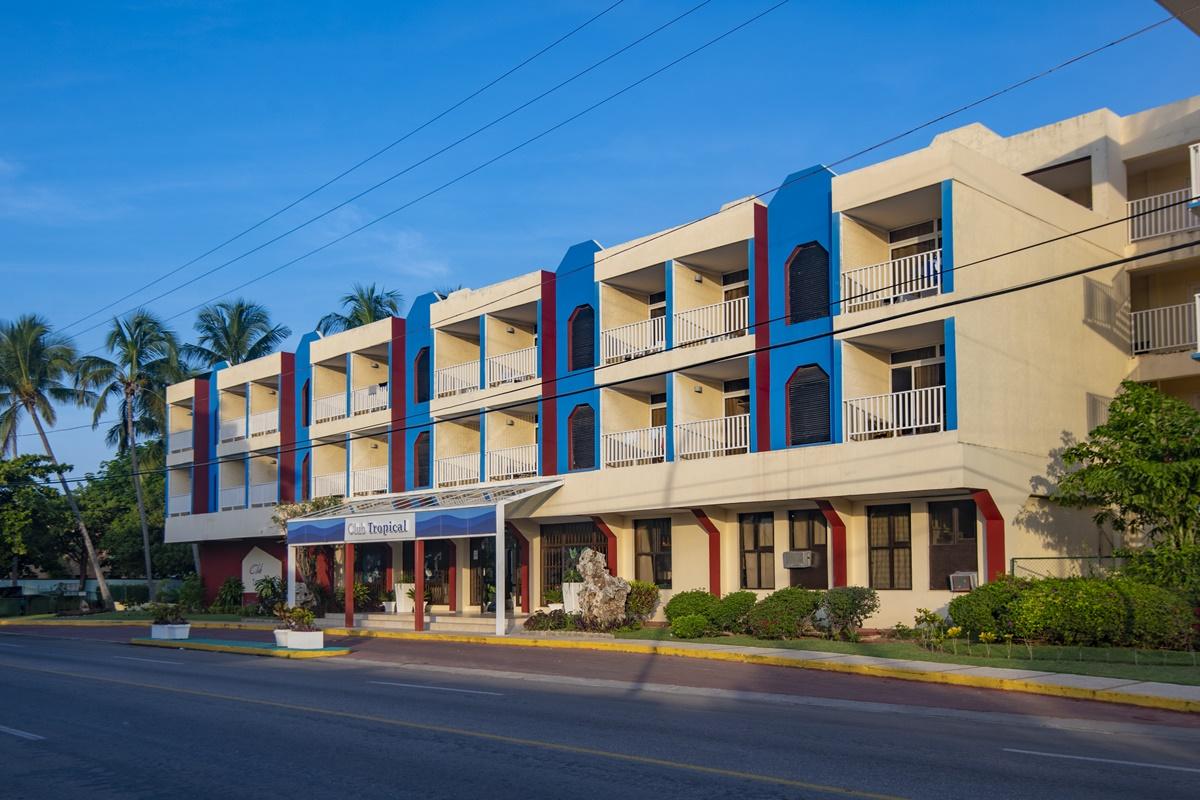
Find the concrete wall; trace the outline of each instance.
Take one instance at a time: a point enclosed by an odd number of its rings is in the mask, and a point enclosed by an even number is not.
[[[486,319],[486,349],[488,357],[499,355],[533,347],[536,343],[536,334],[533,325],[525,323],[512,322],[489,315]]]
[[[388,458],[387,439],[385,435],[356,438],[350,441],[351,461],[351,470],[359,470],[387,466]]]
[[[434,330],[434,345],[435,368],[440,369],[479,360],[480,356],[480,344],[478,336],[471,336],[440,330]]]
[[[675,313],[718,303],[723,300],[723,290],[720,275],[695,268],[676,260],[672,266],[674,277],[673,309]]]
[[[648,395],[643,393],[624,391],[616,389],[602,389],[601,394],[600,422],[601,432],[606,434],[649,427],[651,412]]]
[[[676,372],[672,377],[674,381],[674,424],[719,418],[724,416],[724,389],[722,381],[697,378]]]
[[[600,286],[600,301],[601,305],[599,322],[601,330],[606,330],[648,319],[649,315],[648,302],[648,295],[603,283]]]

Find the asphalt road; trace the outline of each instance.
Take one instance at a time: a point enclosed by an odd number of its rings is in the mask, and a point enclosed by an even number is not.
[[[1191,717],[1164,715],[1147,724],[1132,710],[1087,703],[1053,708],[1050,714],[1024,713],[1018,704],[986,710],[898,695],[895,682],[842,675],[877,690],[864,700],[802,689],[817,673],[791,669],[785,692],[773,668],[738,666],[735,686],[688,675],[689,665],[664,657],[650,670],[636,660],[606,667],[604,677],[536,651],[542,662],[504,663],[508,649],[415,644],[339,660],[293,661],[148,648],[44,632],[38,635],[0,634],[0,798],[348,798],[777,797],[962,797],[1145,798],[1195,797],[1200,776],[1200,729]]]

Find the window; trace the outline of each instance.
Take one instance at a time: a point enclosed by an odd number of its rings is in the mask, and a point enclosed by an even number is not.
[[[912,589],[910,508],[907,503],[881,506],[867,507],[870,585],[874,589]]]
[[[828,574],[826,553],[827,543],[827,524],[823,514],[818,510],[793,510],[788,512],[790,551],[812,551],[812,563],[811,567],[789,569],[791,586],[798,586],[813,589],[828,589]]]
[[[648,311],[650,320],[666,316],[666,291],[651,293],[648,297]]]
[[[414,360],[414,402],[419,403],[430,402],[430,368],[429,347],[419,350]]]
[[[741,553],[741,584],[743,589],[775,589],[774,570],[774,536],[772,512],[754,512],[739,515],[739,538]]]
[[[302,416],[303,422],[303,426],[307,427],[311,425],[311,381],[305,381],[302,390],[302,405],[303,411]]]
[[[786,263],[787,323],[793,324],[829,316],[829,254],[818,242],[811,242],[796,247]]]
[[[664,427],[667,423],[667,395],[664,393],[654,393],[649,396],[650,410],[650,423],[651,427]]]
[[[302,458],[301,469],[301,501],[307,501],[311,499],[311,455],[307,454]]]
[[[734,272],[722,274],[723,300],[728,301],[748,297],[749,293],[749,270],[745,269]]]
[[[671,522],[669,518],[653,519],[635,520],[635,547],[636,551],[635,576],[637,580],[653,583],[661,589],[672,589],[671,538]]]
[[[595,363],[595,320],[594,311],[590,305],[581,305],[572,312],[568,324],[568,371],[573,371],[593,367]]]
[[[928,506],[930,551],[930,588],[936,590],[946,590],[950,588],[949,577],[952,572],[978,571],[976,506],[972,500],[930,502]]]
[[[595,436],[595,415],[591,405],[582,404],[575,407],[568,417],[568,470],[589,469],[596,467]]]
[[[941,218],[925,221],[890,231],[888,235],[889,241],[889,260],[895,260],[909,256],[940,249],[942,244],[941,237]]]
[[[550,602],[547,598],[548,593],[561,589],[564,572],[576,566],[579,556],[586,547],[603,554],[607,555],[607,539],[595,526],[591,521],[574,523],[544,524],[540,526],[542,571],[542,603]],[[561,595],[553,602],[562,602]]]
[[[749,414],[750,408],[749,378],[742,378],[723,382],[724,406],[724,416],[729,417]]]
[[[786,384],[788,446],[792,446],[830,441],[830,399],[829,379],[825,372],[816,366],[806,366],[796,370]]]
[[[421,431],[415,438],[413,448],[413,474],[414,488],[426,488],[431,486],[432,482],[431,478],[430,435],[429,431]]]

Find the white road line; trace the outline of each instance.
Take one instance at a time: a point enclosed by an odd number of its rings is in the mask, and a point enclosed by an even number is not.
[[[495,696],[504,696],[503,693],[488,691],[463,689],[420,684],[378,681],[368,681],[372,684],[408,688],[426,689],[430,690],[459,693]]]
[[[4,643],[0,643],[0,647],[21,648],[25,647],[23,645]]]
[[[182,662],[155,659],[121,656],[113,656],[114,659],[134,661],[150,663],[165,664],[176,665]]]
[[[8,734],[17,737],[33,741],[44,740],[45,737],[25,731],[13,728],[2,726],[0,726],[0,733]]]
[[[1124,766],[1130,766],[1166,770],[1193,773],[1200,773],[1200,768],[1196,768],[1152,763],[1065,754],[1009,748],[1004,748],[1004,752],[1038,756],[1043,757],[1105,763]]]

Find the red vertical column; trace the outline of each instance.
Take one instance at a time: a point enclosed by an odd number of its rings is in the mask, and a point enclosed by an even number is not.
[[[514,523],[506,522],[506,532],[515,537],[519,547],[519,562],[521,602],[522,613],[529,613],[531,605],[530,600],[529,565],[530,555],[530,544],[529,540]]]
[[[344,546],[343,562],[344,574],[343,582],[344,592],[344,622],[346,627],[354,627],[354,582],[355,577],[354,566],[355,556],[353,544],[347,543]]]
[[[277,460],[279,501],[286,503],[295,503],[299,498],[296,489],[296,456],[294,451],[296,440],[296,415],[295,354],[285,352],[280,354],[281,362],[281,372],[278,393],[278,413],[280,437],[280,447]]]
[[[204,514],[209,512],[209,502],[210,472],[214,467],[209,461],[210,433],[210,387],[208,378],[196,378],[194,382],[193,407],[193,449],[192,514]]]
[[[452,540],[448,540],[449,552],[448,577],[448,603],[450,612],[457,612],[457,544]]]
[[[542,395],[541,412],[539,423],[541,434],[541,475],[553,475],[558,473],[556,377],[557,363],[557,329],[555,275],[544,270],[541,274],[540,299],[540,323],[538,333],[540,349],[541,391]]]
[[[846,586],[848,581],[847,570],[847,549],[846,526],[838,513],[828,501],[821,500],[816,502],[830,529],[830,543],[832,567],[832,578],[834,587]]]
[[[390,456],[389,491],[394,492],[404,492],[407,488],[405,484],[407,450],[405,426],[407,402],[406,374],[407,366],[405,320],[393,316],[392,324],[389,372],[390,422],[389,446]]]
[[[754,210],[754,254],[752,290],[755,308],[753,321],[756,352],[754,356],[754,406],[756,435],[754,449],[759,452],[770,451],[771,431],[770,404],[771,380],[770,357],[770,295],[767,208],[756,203]]]
[[[720,578],[721,566],[720,543],[720,531],[702,509],[697,508],[691,510],[708,537],[709,592],[715,597],[720,597]]]
[[[617,540],[615,535],[606,523],[598,516],[591,517],[595,526],[605,537],[607,541],[607,564],[609,572],[612,576],[617,576]]]
[[[424,607],[425,603],[425,564],[424,541],[420,539],[415,539],[414,547],[414,631],[425,631]]]
[[[985,490],[972,490],[972,496],[980,513],[984,518],[984,568],[985,580],[990,582],[1004,575],[1006,571],[1005,530],[1004,519],[989,491]]]

